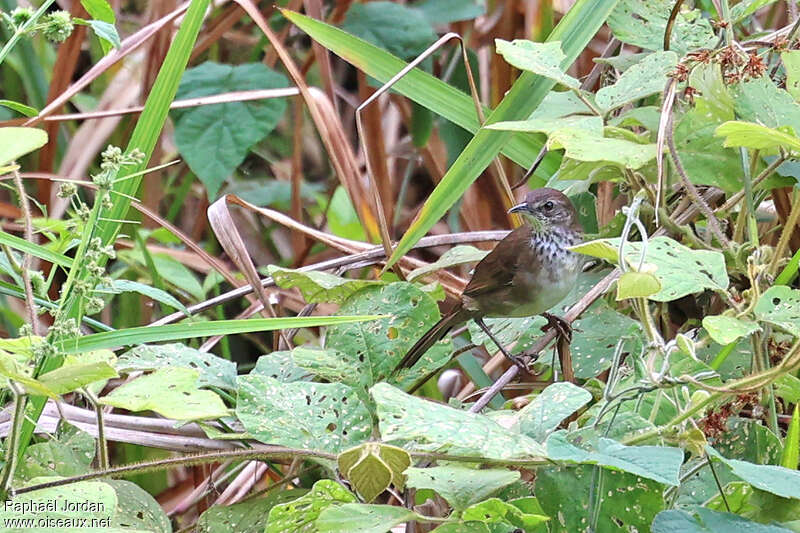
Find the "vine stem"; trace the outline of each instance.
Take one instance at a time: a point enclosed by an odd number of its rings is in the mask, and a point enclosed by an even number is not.
[[[34,293],[30,279],[31,257],[29,253],[24,253],[20,274],[22,278],[25,294],[27,315],[32,329],[33,335],[40,336],[40,330]],[[29,201],[19,172],[15,169],[12,174],[19,198],[19,203],[23,212],[25,239],[29,242],[34,243],[33,235],[32,216]]]
[[[14,409],[11,429],[5,443],[5,464],[2,471],[2,478],[0,478],[0,489],[2,498],[4,501],[11,490],[11,484],[16,467],[18,463],[18,458],[16,452],[20,438],[22,424],[24,420],[25,403],[25,392],[13,381],[9,380],[9,386],[14,398]]]

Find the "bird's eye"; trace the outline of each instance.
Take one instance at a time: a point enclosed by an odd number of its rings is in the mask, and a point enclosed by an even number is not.
[[[554,203],[551,201],[547,201],[547,202],[543,204],[543,209],[546,211],[551,211],[554,207]]]

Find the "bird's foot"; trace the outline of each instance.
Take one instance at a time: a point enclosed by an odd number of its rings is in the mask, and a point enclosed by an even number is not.
[[[522,358],[511,353],[495,338],[490,329],[481,318],[475,318],[474,320],[479,326],[495,344],[507,359],[517,366],[522,371],[530,374],[530,370]]]
[[[529,366],[535,359],[526,363],[523,357],[519,355],[509,353],[504,351],[504,355],[516,366],[518,367],[520,371],[530,374],[532,374]]]
[[[551,328],[556,330],[558,336],[565,340],[567,343],[571,343],[573,330],[571,324],[559,316],[548,313],[542,313],[542,316],[546,318],[549,323],[542,328],[542,331],[546,331]]]

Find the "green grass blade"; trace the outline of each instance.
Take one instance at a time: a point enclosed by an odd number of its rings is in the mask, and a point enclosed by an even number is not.
[[[784,447],[781,459],[780,465],[786,468],[797,470],[800,459],[800,405],[796,404],[794,410],[784,443]]]
[[[428,198],[412,224],[398,244],[386,266],[388,268],[409,251],[413,246],[458,200],[470,185],[486,168],[511,138],[511,133],[481,127]],[[565,58],[561,66],[566,69],[579,55],[602,25],[619,0],[579,0],[562,19],[549,37],[547,41],[561,41]],[[501,102],[487,119],[487,124],[507,120],[521,120],[527,118],[536,108],[556,83],[551,80],[525,71],[517,80]]]
[[[408,64],[404,61],[374,45],[323,22],[289,10],[281,10],[286,17],[320,44],[367,74],[383,83],[388,81]],[[472,133],[478,132],[479,126],[472,98],[457,88],[416,67],[394,84],[393,90],[447,119]],[[544,137],[540,135],[514,133],[502,148],[503,153],[518,164],[527,168],[532,164],[543,145]],[[546,178],[558,169],[559,157],[549,156],[541,163],[536,174]],[[485,108],[487,114],[492,110]]]
[[[65,256],[52,251],[43,246],[33,243],[0,230],[0,244],[6,245],[11,248],[57,265],[67,268],[72,267],[72,260]]]
[[[375,320],[386,317],[379,315],[362,315],[358,316],[285,317],[258,319],[221,320],[217,321],[135,327],[87,335],[65,342],[62,346],[63,353],[68,354],[154,342],[169,341],[212,336],[305,327],[312,327]]]

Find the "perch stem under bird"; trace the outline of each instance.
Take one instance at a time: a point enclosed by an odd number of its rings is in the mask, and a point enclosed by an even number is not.
[[[564,194],[552,188],[541,188],[528,192],[523,202],[511,208],[508,212],[520,214],[524,223],[501,240],[489,254],[476,265],[471,279],[462,293],[459,303],[422,336],[398,364],[397,370],[413,366],[427,351],[453,328],[471,319],[485,332],[507,358],[525,370],[525,365],[499,342],[484,321],[484,317],[525,317],[543,314],[548,320],[548,327],[556,327],[560,334],[569,340],[571,333],[569,325],[559,318],[546,312],[561,301],[575,285],[583,264],[582,256],[568,249],[580,242],[583,234],[575,208]]]

